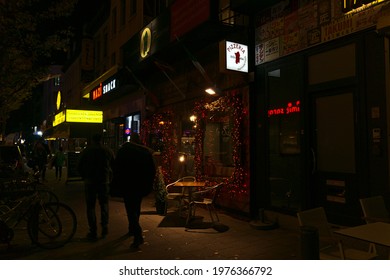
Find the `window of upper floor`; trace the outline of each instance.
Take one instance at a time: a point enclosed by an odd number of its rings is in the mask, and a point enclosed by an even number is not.
[[[130,0],[129,9],[130,13],[130,17],[132,17],[136,15],[137,9],[137,0]]]
[[[123,26],[125,25],[126,21],[126,0],[121,0],[120,3],[120,25]]]
[[[143,10],[144,22],[145,24],[151,21],[155,18],[160,14],[165,11],[168,6],[174,1],[170,0],[144,0],[143,3]]]
[[[219,21],[227,25],[247,25],[249,24],[248,17],[234,12],[230,7],[230,0],[220,0],[219,5]]]
[[[116,61],[116,53],[115,52],[111,54],[111,66],[113,66],[117,64]]]
[[[103,42],[103,57],[107,57],[108,55],[108,33],[104,33]]]
[[[54,78],[54,86],[60,86],[61,82],[61,78],[62,77],[58,76]]]
[[[112,11],[111,20],[112,24],[111,28],[112,36],[114,36],[117,32],[117,7],[114,7]]]

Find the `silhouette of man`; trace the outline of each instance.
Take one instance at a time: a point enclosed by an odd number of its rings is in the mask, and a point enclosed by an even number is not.
[[[95,207],[96,207],[96,200],[98,200],[100,207],[101,217],[102,237],[104,238],[108,233],[109,209],[108,200],[109,202],[109,186],[112,176],[112,166],[114,159],[114,155],[112,151],[106,147],[103,146],[101,142],[101,135],[97,134],[92,137],[92,143],[81,153],[78,168],[78,170],[84,181],[85,185],[85,196],[89,229],[89,232],[86,238],[92,241],[97,240],[97,223]]]
[[[142,230],[139,221],[141,210],[142,198],[152,191],[156,170],[154,160],[150,149],[140,144],[138,133],[132,133],[130,142],[124,143],[117,153],[114,163],[114,170],[113,182],[120,191],[123,198],[128,219],[129,226],[128,236],[134,236],[133,242],[131,245],[132,248],[138,248],[144,241],[142,234]]]

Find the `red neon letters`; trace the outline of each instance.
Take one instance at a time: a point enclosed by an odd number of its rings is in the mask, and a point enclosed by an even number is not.
[[[279,108],[271,109],[268,110],[268,117],[270,117],[274,115],[285,115],[293,113],[299,113],[300,111],[300,102],[299,100],[294,103],[290,102],[287,105],[287,107],[283,107]]]

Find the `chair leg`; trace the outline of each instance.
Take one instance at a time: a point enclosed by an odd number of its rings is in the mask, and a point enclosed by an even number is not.
[[[191,203],[188,206],[188,212],[186,221],[186,225],[188,225],[192,217],[194,216],[195,212],[195,205]]]
[[[179,209],[179,217],[181,217],[182,207],[182,202],[180,198],[178,207]]]
[[[207,206],[209,213],[212,223],[219,222],[219,217],[214,207],[212,206],[214,205],[209,205]]]
[[[344,247],[341,240],[339,240],[338,245],[340,253],[340,255],[341,259],[345,260],[346,259],[345,256]]]
[[[370,243],[369,246],[369,253],[377,254],[377,252],[376,247],[374,243]]]

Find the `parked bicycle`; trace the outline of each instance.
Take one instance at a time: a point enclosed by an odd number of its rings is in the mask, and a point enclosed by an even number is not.
[[[32,243],[43,248],[52,249],[62,247],[72,239],[77,229],[77,219],[75,214],[69,206],[63,203],[56,201],[52,201],[46,202],[44,196],[45,192],[37,190],[20,191],[15,200],[9,199],[0,205],[0,242],[10,244],[14,236],[14,228],[22,222],[27,222],[27,231]],[[5,197],[3,194],[1,197]]]
[[[41,199],[46,202],[59,202],[58,196],[47,186],[41,183],[39,180],[40,175],[38,170],[38,172],[30,173],[20,176],[16,176],[14,175],[6,177],[0,177],[0,202],[4,204],[7,199],[15,200],[21,194],[25,191],[36,191],[40,192]]]

